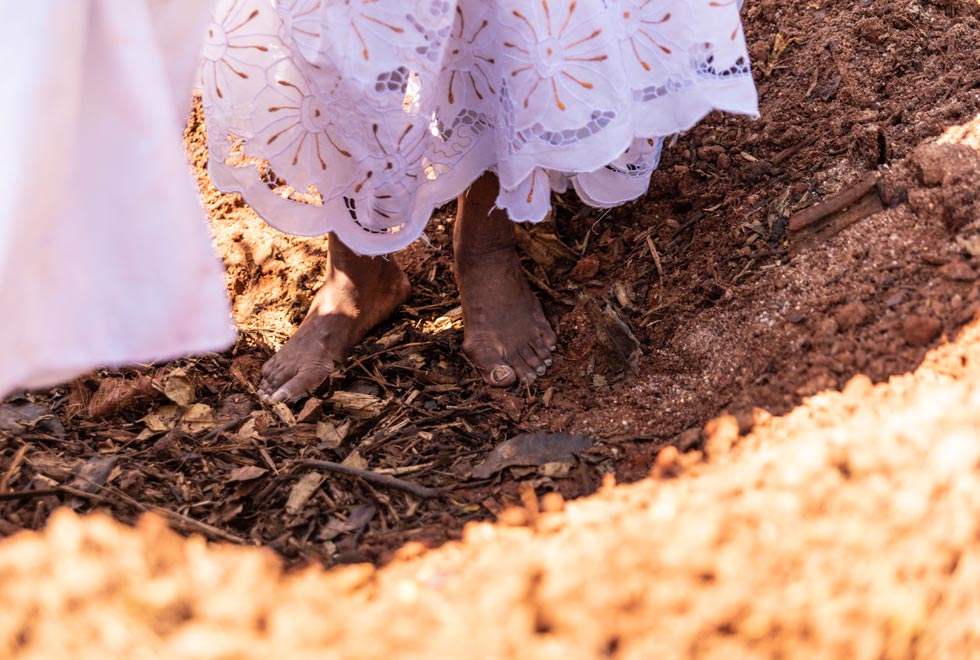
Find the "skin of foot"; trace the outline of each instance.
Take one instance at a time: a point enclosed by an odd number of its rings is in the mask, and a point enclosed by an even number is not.
[[[309,311],[297,331],[263,367],[258,393],[261,398],[273,402],[291,401],[311,393],[327,379],[338,364],[346,358],[349,352],[371,329],[391,315],[410,296],[411,286],[401,267],[392,258],[370,257],[355,254],[331,233],[328,242],[327,279],[317,293]]]
[[[454,232],[454,268],[462,303],[464,331],[463,349],[489,385],[508,386],[519,380],[531,383],[543,374],[552,363],[552,355],[557,346],[557,338],[523,273],[517,253],[514,224],[504,211],[495,207],[498,185],[495,175],[485,174],[460,198]]]

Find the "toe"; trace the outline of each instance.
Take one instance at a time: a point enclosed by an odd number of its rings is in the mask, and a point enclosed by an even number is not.
[[[501,349],[497,346],[489,343],[464,345],[464,350],[481,372],[485,381],[492,386],[505,387],[514,383],[518,377],[517,371],[506,360]]]
[[[533,349],[529,346],[524,346],[519,348],[518,352],[522,362],[527,366],[525,371],[528,382],[533,382],[539,376],[544,375],[546,368],[542,360],[537,355]]]
[[[296,375],[277,388],[268,398],[270,402],[289,402],[312,393],[330,374],[332,368],[319,365],[312,365],[299,370]]]
[[[553,352],[557,349],[558,338],[554,331],[551,328],[549,324],[539,330],[539,334],[540,338],[549,349]]]
[[[531,347],[540,360],[547,366],[550,366],[552,351],[541,337],[536,337],[530,343]]]
[[[504,364],[500,364],[486,374],[485,379],[490,385],[498,387],[505,387],[514,383],[517,379],[517,375],[514,369],[508,365]]]

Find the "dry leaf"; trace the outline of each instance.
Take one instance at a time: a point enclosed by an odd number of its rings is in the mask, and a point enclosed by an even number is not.
[[[183,406],[189,406],[194,402],[196,397],[194,385],[183,369],[176,369],[163,380],[162,390],[166,397],[178,405]]]
[[[68,485],[75,489],[94,494],[104,486],[117,463],[119,456],[111,455],[95,455],[73,471],[74,477]]]
[[[600,259],[595,255],[587,255],[578,261],[568,274],[568,277],[574,281],[582,283],[593,279],[597,274],[600,268]]]
[[[319,448],[337,449],[345,439],[350,428],[350,421],[346,422],[339,427],[329,421],[319,421],[316,426],[316,435],[322,444]]]
[[[473,477],[480,479],[485,479],[505,468],[515,466],[541,466],[558,463],[570,465],[574,459],[574,454],[592,446],[594,441],[586,436],[558,433],[530,433],[516,436],[497,445],[484,460],[473,469]]]
[[[259,439],[268,429],[274,420],[271,414],[264,410],[253,412],[250,418],[243,423],[236,434],[239,439],[244,440],[250,440]]]
[[[538,473],[540,476],[555,479],[563,479],[568,477],[571,467],[570,463],[564,462],[549,462],[540,466]]]
[[[229,475],[228,482],[247,481],[260,477],[268,472],[268,469],[253,465],[245,465],[233,469]]]
[[[322,400],[316,397],[310,397],[304,404],[301,410],[296,416],[296,421],[303,423],[310,422],[315,422],[322,412]]]
[[[214,424],[213,412],[210,406],[200,403],[195,403],[186,410],[181,417],[181,425],[186,432],[190,433],[194,433],[212,428]]]
[[[286,404],[282,402],[273,402],[269,407],[276,416],[286,425],[290,427],[295,426],[296,422],[296,419],[292,412]]]
[[[367,461],[363,458],[357,450],[353,450],[342,462],[342,465],[359,469],[367,469],[368,465]]]
[[[172,430],[179,419],[181,415],[181,409],[173,405],[165,405],[151,412],[139,420],[144,423],[147,429],[154,433],[160,433]]]
[[[343,533],[349,533],[358,531],[366,526],[375,515],[376,511],[374,505],[364,504],[352,506],[349,514],[346,520],[332,519],[325,525],[318,535],[319,540],[328,541]]]
[[[285,508],[286,512],[291,515],[295,515],[299,514],[319,487],[323,483],[324,479],[322,473],[310,471],[303,475],[291,489]]]
[[[16,436],[27,432],[36,433],[44,433],[59,438],[64,437],[65,431],[61,422],[49,409],[27,402],[13,402],[0,405],[0,431],[6,431]]]

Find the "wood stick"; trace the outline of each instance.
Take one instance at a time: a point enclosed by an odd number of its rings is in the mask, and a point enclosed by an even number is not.
[[[847,207],[866,195],[873,189],[878,180],[878,174],[874,172],[869,174],[859,181],[845,188],[828,200],[794,214],[789,221],[789,229],[794,232],[801,230]]]
[[[310,459],[304,459],[294,463],[290,466],[291,470],[306,467],[325,470],[361,478],[371,483],[408,492],[421,498],[435,498],[441,494],[439,490],[433,489],[388,475],[340,464],[330,461]]]

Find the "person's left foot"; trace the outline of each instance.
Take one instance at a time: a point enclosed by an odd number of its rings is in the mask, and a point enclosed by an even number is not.
[[[497,187],[496,178],[489,174],[476,181],[460,199],[454,238],[454,265],[463,311],[464,335],[463,348],[489,385],[508,386],[518,380],[530,382],[543,375],[552,363],[552,353],[556,350],[557,338],[545,316],[540,303],[530,288],[515,250],[516,244],[513,223],[502,210],[493,208]]]

